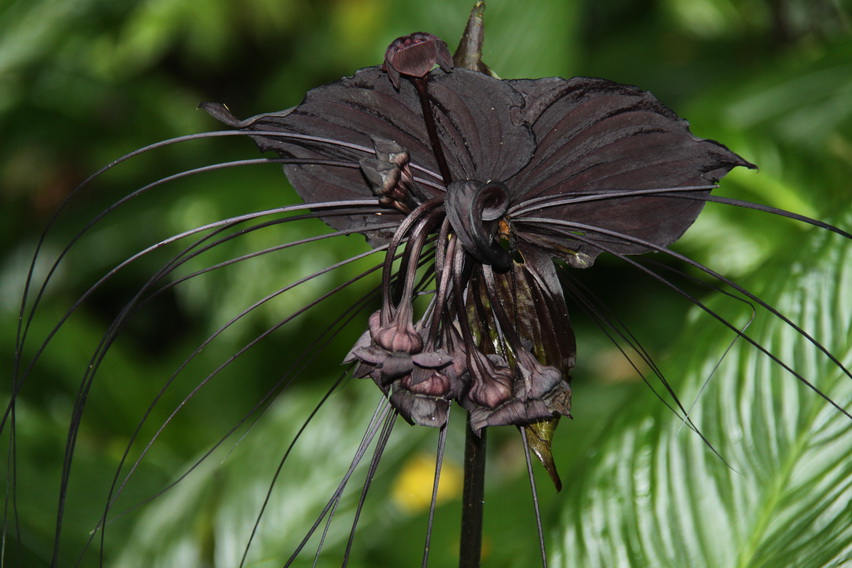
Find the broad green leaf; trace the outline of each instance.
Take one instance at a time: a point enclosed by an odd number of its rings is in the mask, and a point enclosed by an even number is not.
[[[594,567],[630,566],[751,567],[804,566],[842,566],[852,558],[852,527],[849,504],[852,497],[852,431],[849,419],[763,354],[740,338],[714,372],[733,336],[701,314],[685,334],[674,358],[666,363],[668,376],[685,405],[699,397],[690,417],[730,468],[663,406],[639,399],[629,406],[583,470],[577,473],[561,513],[561,526],[553,531],[555,565]],[[743,284],[808,331],[849,368],[852,364],[852,243],[826,231],[813,230],[796,250],[785,250]],[[795,330],[759,308],[757,319],[746,333],[808,379],[841,406],[848,409],[852,398],[852,381]],[[709,376],[709,384],[702,394],[697,394]],[[717,310],[722,301],[710,303]]]

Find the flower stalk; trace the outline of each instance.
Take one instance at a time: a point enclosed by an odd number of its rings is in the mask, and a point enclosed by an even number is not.
[[[486,459],[486,429],[481,430],[480,435],[475,434],[470,425],[470,413],[468,413],[468,427],[466,431],[464,463],[464,481],[462,499],[461,535],[459,551],[459,568],[476,568],[480,567],[483,520],[484,516],[484,490]]]

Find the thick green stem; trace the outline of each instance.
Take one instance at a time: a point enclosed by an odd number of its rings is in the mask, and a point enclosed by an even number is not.
[[[480,568],[483,516],[486,445],[486,429],[482,429],[480,437],[474,434],[470,427],[470,414],[468,414],[468,425],[466,433],[464,472],[464,480],[459,558],[459,568]]]

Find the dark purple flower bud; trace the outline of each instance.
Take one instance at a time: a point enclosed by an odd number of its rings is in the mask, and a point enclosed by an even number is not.
[[[556,388],[543,399],[532,399],[525,402],[515,398],[493,409],[482,407],[475,407],[471,409],[471,429],[478,434],[481,429],[488,426],[495,426],[512,424],[519,425],[527,425],[534,421],[561,416],[560,411],[553,409],[557,407],[562,408],[570,406],[570,389],[565,383],[565,388]],[[566,411],[565,415],[570,416]]]
[[[436,397],[446,397],[451,388],[451,383],[448,377],[437,371],[418,368],[412,374],[407,376],[400,381],[400,386],[416,394],[421,394]]]
[[[529,351],[519,350],[515,354],[515,374],[511,374],[511,370],[507,368],[512,384],[512,393],[495,404],[484,404],[496,400],[496,384],[493,380],[485,380],[474,378],[466,407],[471,411],[471,427],[477,434],[483,427],[509,424],[526,425],[563,416],[570,417],[571,397],[571,389],[561,372],[555,367],[541,364]],[[496,362],[503,359],[492,355],[488,357],[489,361]],[[496,371],[501,370],[497,362]]]
[[[395,352],[411,354],[419,353],[423,347],[423,340],[414,328],[410,316],[406,318],[401,309],[389,322],[383,322],[382,311],[380,310],[371,315],[369,322],[370,335],[376,345],[390,352]]]
[[[453,362],[453,358],[448,354],[438,351],[429,351],[413,355],[412,358],[413,362],[418,366],[422,368],[440,369],[449,365]]]
[[[405,214],[409,213],[421,202],[425,200],[423,195],[418,190],[409,166],[410,158],[409,153],[395,142],[382,139],[374,139],[376,157],[362,158],[359,163],[361,170],[373,193],[379,198],[379,202],[382,206],[396,209]]]
[[[446,43],[432,34],[419,32],[401,37],[393,41],[386,51],[383,69],[388,75],[395,88],[399,89],[401,75],[416,77],[424,77],[437,64],[445,71],[451,70],[454,66],[452,57]]]
[[[409,375],[413,368],[413,363],[411,357],[406,353],[389,353],[381,362],[381,381],[386,384],[401,377],[405,377]]]
[[[389,398],[390,402],[403,418],[410,423],[422,426],[441,427],[446,423],[450,404],[449,400],[414,393],[405,389],[399,389],[392,392]]]
[[[514,395],[522,400],[535,399],[541,398],[554,389],[563,379],[559,370],[552,366],[546,366],[542,364],[528,351],[521,350],[516,354],[517,360],[517,366],[522,379],[522,388]]]
[[[453,358],[446,352],[434,350],[422,351],[423,339],[414,329],[410,323],[401,326],[394,323],[383,325],[381,311],[377,311],[370,317],[370,329],[361,336],[344,360],[344,364],[359,363],[353,374],[358,378],[371,377],[385,393],[402,389],[408,390],[415,394],[447,399],[458,397],[463,390],[459,376],[451,366],[446,374],[438,371],[453,364]],[[388,342],[384,345],[377,342],[376,337]]]
[[[513,372],[501,357],[494,355],[487,356],[476,350],[470,350],[470,355],[472,359],[469,364],[469,369],[471,377],[471,385],[467,397],[475,405],[493,408],[510,399],[513,393]]]

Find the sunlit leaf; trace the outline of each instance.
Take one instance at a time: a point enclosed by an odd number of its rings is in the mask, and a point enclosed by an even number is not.
[[[708,376],[711,382],[699,398],[691,418],[730,467],[661,405],[640,400],[629,406],[617,428],[613,428],[584,469],[561,513],[562,527],[555,530],[558,565],[605,566],[840,566],[849,560],[852,526],[849,522],[849,503],[852,498],[852,431],[841,413],[751,346],[739,339],[715,373],[714,368],[733,337],[708,324],[705,315],[684,335],[689,339],[675,348],[677,355],[667,365],[683,401],[693,400]],[[852,246],[826,234],[814,232],[794,251],[788,251],[757,272],[748,283],[777,308],[798,321],[848,366],[852,360]],[[835,364],[804,341],[800,334],[764,312],[747,333],[801,372],[842,407],[852,401],[852,386]]]

